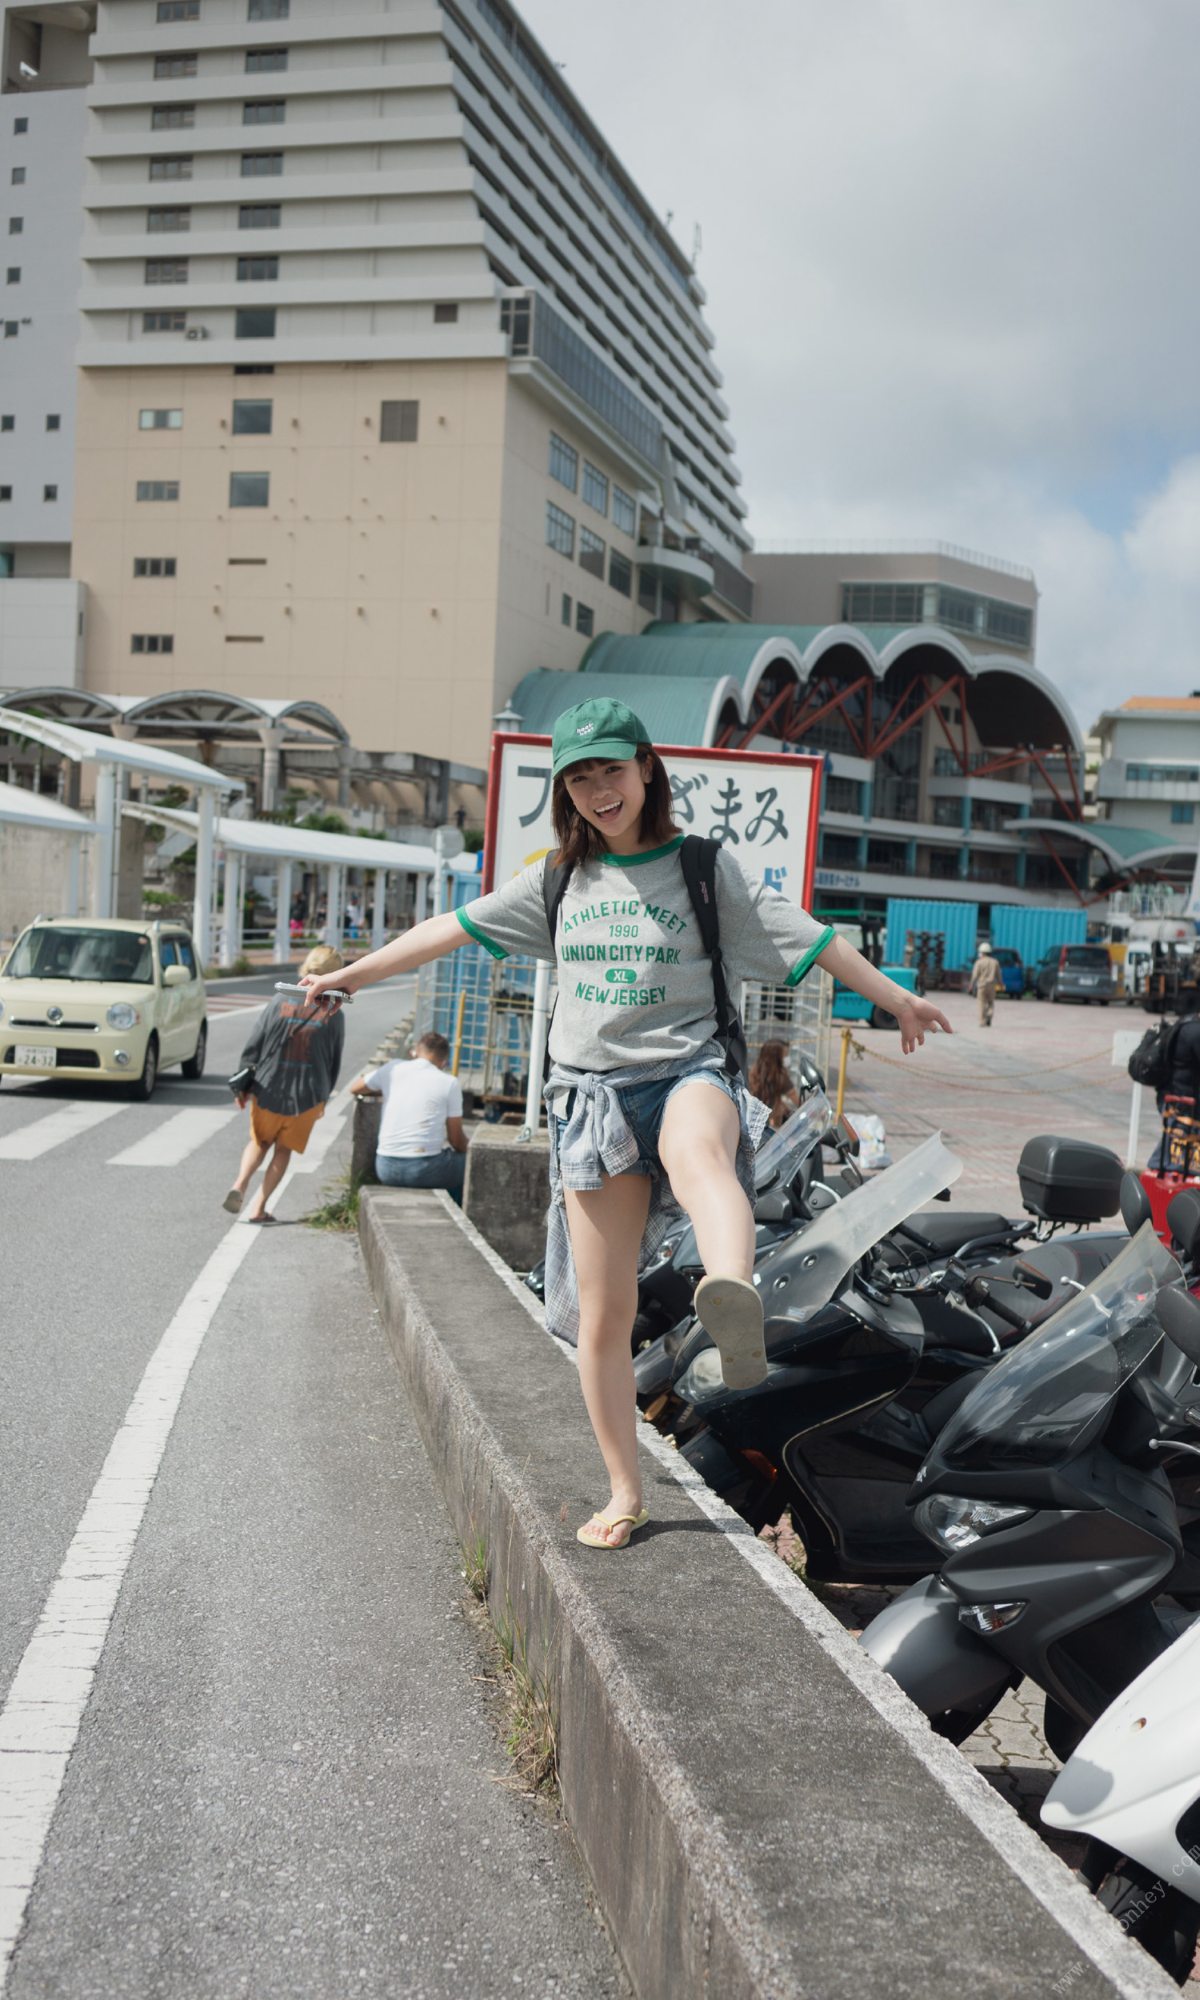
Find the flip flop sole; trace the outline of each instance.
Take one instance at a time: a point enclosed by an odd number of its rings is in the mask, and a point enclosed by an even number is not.
[[[767,1370],[763,1332],[763,1311],[760,1295],[750,1282],[738,1279],[715,1276],[703,1279],[697,1288],[694,1302],[697,1315],[720,1355],[723,1378],[727,1387],[738,1389],[754,1387],[766,1378]]]

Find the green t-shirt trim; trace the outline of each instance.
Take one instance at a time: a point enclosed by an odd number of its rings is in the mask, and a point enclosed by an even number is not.
[[[458,908],[455,913],[460,924],[466,933],[482,946],[497,960],[503,960],[509,955],[507,951],[498,945],[470,920],[464,909]]]
[[[601,865],[620,866],[624,867],[641,865],[653,862],[679,849],[683,843],[684,835],[678,835],[666,844],[646,852],[632,855],[621,855],[606,853],[599,857]]]
[[[790,988],[798,985],[810,969],[814,961],[833,939],[836,934],[832,925],[826,927],[820,936],[810,947],[788,976],[785,985]]]

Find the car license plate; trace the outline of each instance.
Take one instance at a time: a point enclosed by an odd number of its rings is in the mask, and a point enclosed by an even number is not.
[[[1082,985],[1093,986],[1097,984],[1099,976],[1098,974],[1079,974],[1079,983]]]
[[[57,1059],[56,1048],[26,1045],[15,1045],[13,1059],[16,1065],[39,1068],[55,1068]]]

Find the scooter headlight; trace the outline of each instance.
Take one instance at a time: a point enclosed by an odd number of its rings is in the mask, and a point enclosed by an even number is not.
[[[709,1345],[698,1354],[675,1385],[675,1394],[685,1403],[699,1405],[722,1394],[726,1387],[723,1376],[720,1355],[716,1349]]]
[[[941,1549],[952,1553],[968,1547],[989,1532],[1029,1517],[1033,1509],[947,1495],[932,1495],[920,1501],[913,1512],[917,1528]]]

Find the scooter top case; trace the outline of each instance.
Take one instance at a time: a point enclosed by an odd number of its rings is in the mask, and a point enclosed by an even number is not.
[[[1041,1818],[1055,1829],[1085,1833],[1141,1864],[1200,1903],[1200,1702],[1200,1624],[1194,1624],[1121,1692],[1082,1739],[1043,1802]]]

